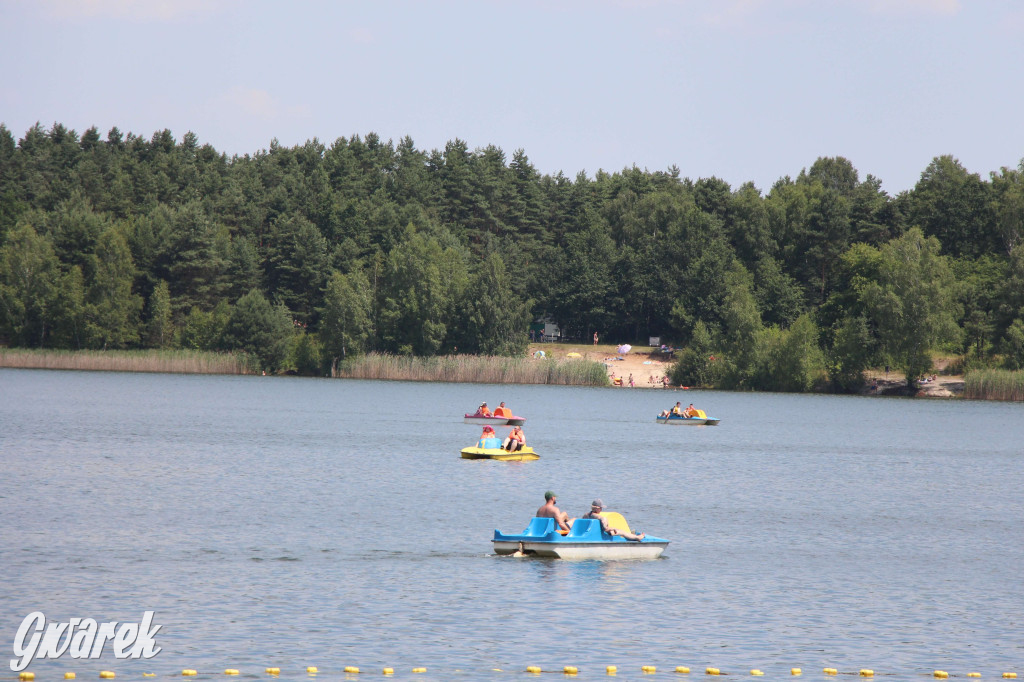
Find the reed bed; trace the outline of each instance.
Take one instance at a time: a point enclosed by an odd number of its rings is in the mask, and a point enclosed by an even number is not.
[[[604,366],[597,362],[581,359],[567,359],[463,355],[424,357],[402,356],[383,354],[369,354],[347,361],[339,366],[334,376],[344,378],[446,382],[604,386],[609,384]]]
[[[245,355],[183,350],[76,351],[31,349],[12,349],[0,348],[0,367],[47,369],[170,373],[193,374],[250,374]]]
[[[965,376],[964,398],[1010,401],[1024,401],[1024,371],[1015,371],[994,369],[970,370]]]

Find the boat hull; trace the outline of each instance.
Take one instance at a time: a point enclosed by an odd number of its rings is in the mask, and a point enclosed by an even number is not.
[[[518,552],[525,556],[530,556],[576,560],[654,559],[659,557],[668,545],[668,541],[653,542],[639,541],[629,541],[602,543],[586,542],[523,542],[521,547],[519,542],[494,541],[495,553],[499,555],[512,555]]]
[[[646,536],[641,540],[627,540],[620,535],[614,535],[604,532],[599,519],[576,519],[567,535],[557,532],[554,520],[549,518],[534,518],[523,532],[516,534],[505,534],[495,529],[493,541],[495,553],[499,555],[532,556],[573,560],[652,559],[659,557],[670,542],[666,539]]]
[[[524,446],[522,449],[514,452],[509,452],[499,447],[493,448],[468,447],[461,450],[461,457],[465,459],[490,459],[502,461],[530,461],[539,459],[539,455],[530,446]]]
[[[515,416],[509,417],[483,417],[467,414],[464,417],[464,423],[468,424],[500,426],[520,426],[524,424],[526,419],[522,417]]]

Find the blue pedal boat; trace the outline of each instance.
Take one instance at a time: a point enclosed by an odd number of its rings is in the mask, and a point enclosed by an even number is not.
[[[505,534],[495,529],[493,542],[496,555],[534,556],[567,559],[653,559],[658,557],[669,544],[669,540],[648,536],[638,541],[627,540],[623,537],[604,532],[599,519],[575,519],[567,535],[562,535],[557,529],[554,519],[535,517],[524,531],[518,534]],[[603,512],[613,529],[626,524],[619,513]]]
[[[676,425],[691,425],[698,426],[703,425],[714,426],[719,424],[720,419],[707,416],[703,410],[697,410],[697,415],[688,417],[680,415],[658,416],[656,418],[657,423]]]

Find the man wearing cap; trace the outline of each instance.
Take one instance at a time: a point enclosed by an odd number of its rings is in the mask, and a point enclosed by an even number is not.
[[[596,519],[600,520],[603,531],[613,536],[620,535],[627,540],[636,541],[640,541],[645,537],[645,533],[634,534],[609,527],[607,520],[600,514],[604,508],[602,499],[595,499],[592,503],[590,511],[580,518],[589,519]]]
[[[553,491],[547,491],[545,494],[545,504],[537,510],[535,516],[543,518],[554,518],[560,530],[568,531],[575,519],[569,519],[568,513],[560,510],[556,505],[557,497]]]

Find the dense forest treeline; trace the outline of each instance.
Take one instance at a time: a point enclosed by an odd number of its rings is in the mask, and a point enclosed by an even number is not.
[[[175,348],[245,351],[267,370],[321,373],[347,358],[373,351],[424,356],[455,353],[522,354],[531,324],[546,317],[571,338],[644,343],[650,335],[685,348],[674,371],[685,384],[781,390],[855,389],[865,367],[889,364],[913,378],[929,371],[934,350],[963,356],[964,366],[1024,367],[1024,163],[979,178],[950,156],[935,157],[912,190],[890,196],[843,157],[820,158],[794,178],[782,177],[764,194],[750,182],[734,189],[718,178],[682,179],[677,169],[541,175],[519,149],[510,158],[497,146],[471,150],[458,138],[441,150],[419,151],[408,137],[395,144],[372,134],[285,148],[275,142],[255,154],[229,157],[188,133],[179,141],[166,129],[148,139],[113,128],[104,137],[93,127],[79,134],[58,124],[32,127],[19,141],[0,124],[0,345],[70,349]]]

